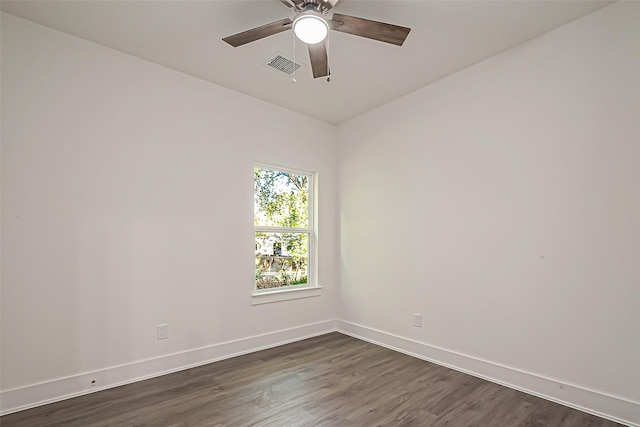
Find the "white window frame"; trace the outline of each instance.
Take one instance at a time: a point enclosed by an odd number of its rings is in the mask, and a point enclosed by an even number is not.
[[[317,227],[316,214],[317,174],[313,172],[287,167],[263,163],[255,163],[254,168],[264,169],[298,175],[305,175],[308,179],[308,227],[292,227],[254,226],[254,239],[257,232],[278,233],[306,233],[308,237],[308,283],[304,285],[285,286],[277,288],[257,289],[255,279],[253,283],[252,305],[262,304],[311,297],[320,296],[322,287],[318,283],[317,264]]]

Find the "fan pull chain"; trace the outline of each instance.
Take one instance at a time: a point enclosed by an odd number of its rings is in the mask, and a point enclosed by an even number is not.
[[[296,64],[296,36],[294,32],[292,30],[293,40],[293,74],[292,83],[297,83],[296,76],[297,69]]]
[[[326,45],[327,65],[327,71],[329,74],[326,81],[329,83],[331,81],[330,78],[330,68],[331,70],[330,63],[330,57],[331,59],[330,51],[330,47],[331,31],[328,31],[327,37],[326,40]]]

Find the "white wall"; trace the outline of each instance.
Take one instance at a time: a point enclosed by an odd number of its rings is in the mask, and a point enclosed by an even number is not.
[[[464,363],[489,362],[513,373],[501,380],[508,383],[521,373],[532,374],[528,380],[574,386],[626,406],[628,421],[640,422],[640,2],[620,2],[339,126],[341,238],[341,318],[346,328],[382,341],[396,342],[446,357],[469,356]],[[412,327],[412,313],[423,314],[424,327]],[[578,406],[589,403],[571,401],[571,396],[555,396]],[[615,415],[615,408],[596,409]]]
[[[335,326],[337,286],[336,127],[332,126],[89,42],[2,13],[2,391],[223,343],[273,333],[252,343],[268,345],[331,325]],[[251,307],[253,248],[253,165],[257,160],[319,172],[319,276],[323,296]],[[160,323],[169,323],[169,340],[156,342],[156,327]],[[25,402],[4,396],[3,409]],[[144,373],[133,369],[116,380],[123,381]],[[160,369],[176,367],[173,361]]]

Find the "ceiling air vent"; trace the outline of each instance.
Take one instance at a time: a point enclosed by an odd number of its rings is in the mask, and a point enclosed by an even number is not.
[[[277,52],[266,61],[265,65],[276,70],[283,72],[289,75],[291,75],[296,71],[302,67],[302,64],[297,63],[285,58],[281,53]]]

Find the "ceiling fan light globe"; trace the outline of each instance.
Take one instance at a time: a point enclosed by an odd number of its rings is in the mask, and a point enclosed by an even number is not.
[[[302,15],[295,19],[293,23],[293,29],[296,37],[306,44],[316,44],[322,42],[327,37],[329,29],[328,25],[322,17],[314,15]]]

